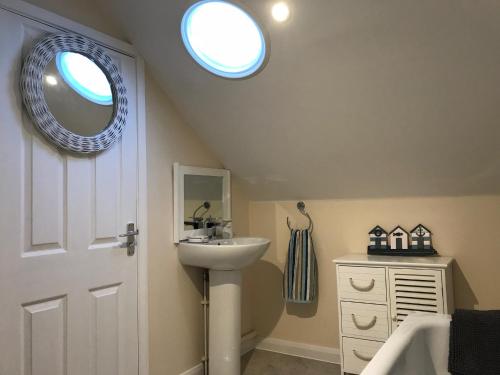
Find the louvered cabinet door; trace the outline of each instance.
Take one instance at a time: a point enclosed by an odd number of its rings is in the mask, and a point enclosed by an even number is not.
[[[444,313],[445,311],[443,292],[442,271],[429,269],[411,269],[389,268],[390,304],[392,327],[393,332],[403,320],[412,312]]]

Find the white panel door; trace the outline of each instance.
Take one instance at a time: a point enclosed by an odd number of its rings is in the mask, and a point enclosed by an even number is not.
[[[34,128],[24,111],[18,87],[22,60],[35,39],[49,32],[57,32],[49,27],[0,9],[0,273],[0,375],[138,375],[137,272],[137,256],[127,256],[127,248],[122,248],[118,235],[125,232],[128,222],[137,222],[137,132],[135,60],[114,51],[108,51],[121,71],[128,91],[129,115],[122,140],[107,151],[95,156],[76,156],[59,150],[49,143]]]

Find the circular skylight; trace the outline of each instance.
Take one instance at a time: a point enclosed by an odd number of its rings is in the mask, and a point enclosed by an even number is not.
[[[206,0],[195,3],[187,10],[183,18],[181,28],[183,41],[190,55],[204,68],[217,75],[229,78],[243,78],[256,72],[262,65],[266,56],[266,45],[261,29],[251,16],[240,7],[226,1],[212,0]]]
[[[62,52],[57,54],[56,59],[56,64],[59,72],[67,84],[80,95],[93,102],[100,105],[112,105],[113,99],[111,87],[106,76],[102,71],[93,61],[81,54],[70,52]]]

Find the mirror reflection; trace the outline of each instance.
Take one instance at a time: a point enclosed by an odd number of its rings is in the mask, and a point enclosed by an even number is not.
[[[223,208],[222,204],[223,198],[223,177],[215,176],[191,175],[184,175],[184,230],[190,230],[203,228],[204,223],[223,218]]]
[[[91,60],[82,54],[70,52],[59,52],[49,63],[44,71],[43,88],[45,99],[49,109],[61,126],[76,134],[89,137],[97,135],[107,127],[112,118],[114,109],[113,104],[113,97],[111,85],[103,71]]]

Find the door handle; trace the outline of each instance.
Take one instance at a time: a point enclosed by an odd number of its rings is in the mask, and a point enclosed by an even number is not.
[[[127,255],[132,257],[135,253],[135,248],[136,244],[135,237],[139,235],[139,230],[135,228],[135,223],[131,222],[127,224],[127,232],[123,234],[120,234],[119,237],[126,237],[127,239],[125,244],[124,244],[127,248]]]
[[[126,237],[135,236],[139,235],[139,230],[134,230],[136,231],[130,231],[126,233],[118,235],[120,236],[118,237]]]

